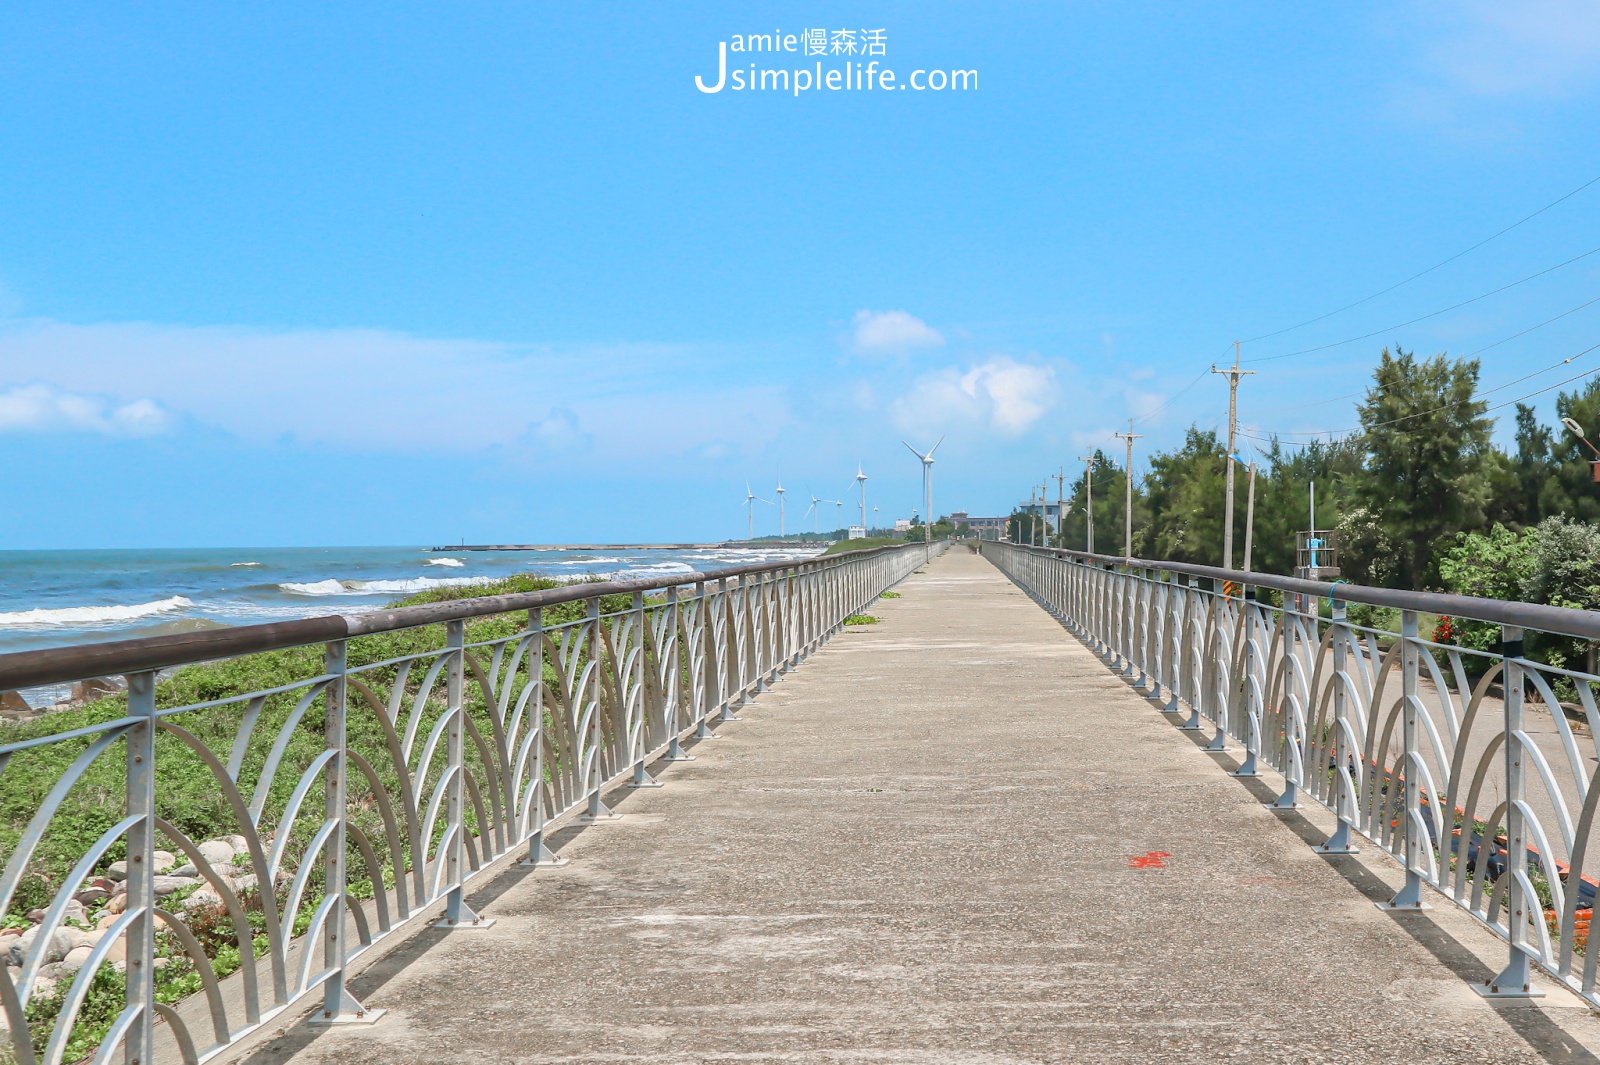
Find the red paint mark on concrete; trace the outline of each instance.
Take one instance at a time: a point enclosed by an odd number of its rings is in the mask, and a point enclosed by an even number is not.
[[[1171,857],[1170,853],[1153,851],[1141,856],[1127,858],[1130,868],[1145,869],[1151,868],[1160,869],[1166,868],[1164,859]]]

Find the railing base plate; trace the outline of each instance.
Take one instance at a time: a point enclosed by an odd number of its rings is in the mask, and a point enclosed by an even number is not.
[[[358,1013],[329,1014],[320,1010],[315,1012],[305,1023],[314,1027],[352,1025],[370,1025],[375,1023],[389,1012],[384,1009],[369,1009]]]
[[[1381,911],[1390,912],[1418,912],[1429,911],[1434,908],[1425,902],[1405,903],[1398,903],[1392,901],[1375,902],[1374,906]]]
[[[1534,999],[1546,997],[1545,992],[1531,985],[1523,985],[1517,988],[1500,988],[1492,983],[1479,984],[1475,983],[1470,986],[1474,992],[1486,999],[1494,1000],[1503,999]]]
[[[1360,853],[1359,847],[1351,845],[1330,847],[1325,843],[1314,848],[1316,853],[1327,855],[1354,855]]]

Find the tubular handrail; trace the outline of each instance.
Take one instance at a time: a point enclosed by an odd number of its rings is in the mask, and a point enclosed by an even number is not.
[[[1109,566],[1164,571],[1218,581],[1232,581],[1249,588],[1269,588],[1281,592],[1483,621],[1600,641],[1600,611],[1595,611],[1440,593],[1369,587],[1341,581],[1335,584],[1249,571],[1236,570],[1186,563],[1088,553],[1066,549],[1007,544],[1012,548]]]
[[[466,598],[363,613],[331,615],[178,634],[48,648],[0,654],[0,691],[62,683],[94,676],[123,674],[309,645],[339,639],[519,611],[539,609],[601,596],[652,592],[704,582],[776,572],[905,549],[900,544],[809,558],[626,581],[580,582],[538,591]]]

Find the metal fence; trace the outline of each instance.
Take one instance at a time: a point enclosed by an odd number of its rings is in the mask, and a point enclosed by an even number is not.
[[[206,1060],[320,988],[326,1024],[371,1019],[346,988],[347,965],[370,946],[443,900],[443,928],[483,927],[463,898],[463,886],[500,856],[523,849],[527,865],[555,863],[544,837],[551,820],[576,811],[589,823],[614,818],[602,796],[620,781],[652,788],[651,761],[691,758],[679,741],[707,730],[818,648],[853,615],[925,561],[922,544],[655,580],[595,584],[228,630],[0,656],[0,690],[122,674],[127,693],[100,707],[95,724],[0,745],[0,841],[7,854],[0,880],[0,945],[9,963],[0,979],[0,1012],[18,1062]]]
[[[1532,963],[1597,1005],[1596,954],[1587,951],[1588,924],[1595,896],[1595,823],[1600,794],[1596,674],[1568,665],[1593,661],[1593,641],[1600,640],[1600,613],[1484,599],[1320,583],[1269,575],[985,542],[981,551],[1130,681],[1185,719],[1182,729],[1215,728],[1207,749],[1237,751],[1239,776],[1257,776],[1264,764],[1285,780],[1276,808],[1292,808],[1307,796],[1336,813],[1338,828],[1321,851],[1353,854],[1358,836],[1396,858],[1406,870],[1405,887],[1386,905],[1397,910],[1425,907],[1423,884],[1433,887],[1499,934],[1510,945],[1507,965],[1481,991],[1492,996],[1527,996]]]

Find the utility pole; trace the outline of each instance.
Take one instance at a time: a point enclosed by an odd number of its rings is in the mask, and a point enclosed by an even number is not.
[[[1048,520],[1047,512],[1048,508],[1047,498],[1048,494],[1048,482],[1049,478],[1047,474],[1040,487],[1040,513],[1041,533],[1040,538],[1042,547],[1049,547]]]
[[[1126,492],[1125,511],[1125,558],[1132,559],[1131,544],[1132,503],[1133,498],[1132,485],[1132,457],[1133,441],[1142,437],[1133,433],[1134,420],[1130,416],[1128,433],[1114,433],[1117,438],[1125,440],[1126,444],[1125,485]]]
[[[1057,533],[1058,546],[1064,547],[1064,517],[1065,513],[1064,500],[1064,467],[1058,467],[1056,478],[1058,482],[1058,500]]]
[[[1094,537],[1092,503],[1092,471],[1094,456],[1080,457],[1086,464],[1085,484],[1086,496],[1086,551],[1091,554],[1094,552]]]
[[[1240,371],[1239,364],[1240,342],[1236,341],[1234,365],[1231,369],[1219,370],[1213,364],[1211,373],[1227,375],[1230,387],[1226,471],[1224,544],[1223,568],[1231,570],[1233,561],[1234,497],[1234,455],[1236,444],[1237,420],[1237,392],[1240,376],[1254,374],[1254,371]]]

